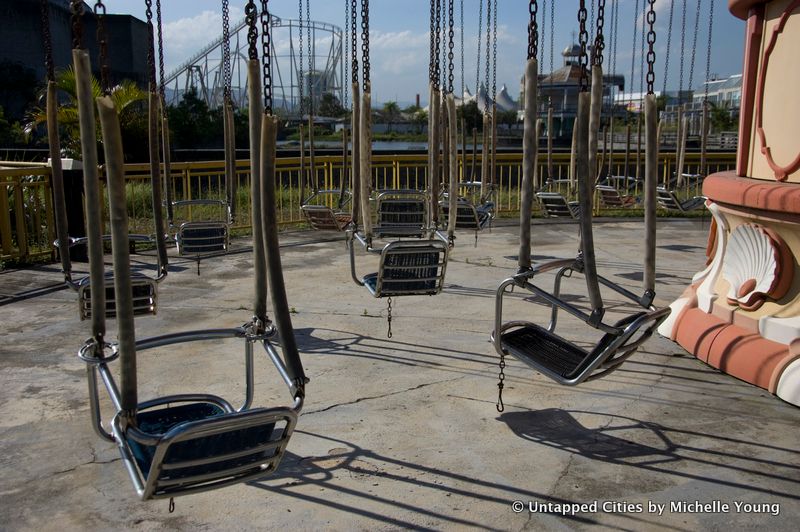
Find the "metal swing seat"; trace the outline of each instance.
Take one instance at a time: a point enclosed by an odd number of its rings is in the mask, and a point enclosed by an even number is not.
[[[502,356],[511,355],[540,373],[560,384],[572,386],[607,375],[615,370],[626,360],[649,338],[670,313],[670,307],[659,309],[652,306],[653,293],[640,297],[598,275],[598,282],[644,309],[623,318],[612,324],[602,322],[602,314],[589,314],[559,298],[563,277],[570,277],[573,272],[583,273],[583,262],[580,258],[553,261],[536,266],[532,270],[520,273],[502,282],[497,291],[495,326],[492,338],[497,353]],[[551,308],[551,318],[547,329],[529,321],[516,321],[502,322],[503,297],[515,287],[520,287],[543,299]],[[604,333],[593,349],[587,350],[562,337],[555,332],[559,310],[563,310]],[[549,293],[530,282],[535,275],[557,269],[553,293]]]
[[[704,206],[706,199],[703,195],[693,197],[683,201],[679,200],[674,191],[670,190],[662,186],[656,188],[658,206],[666,210],[678,211],[684,213]]]
[[[482,201],[472,201],[479,196],[481,182],[477,181],[459,183],[459,190],[465,190],[466,194],[460,194],[457,201],[456,220],[456,229],[468,229],[476,231],[482,230],[490,226],[495,216],[495,203],[491,200],[495,192],[494,187],[490,187],[488,196]],[[448,193],[445,192],[439,204],[443,217],[449,217],[449,212]]]
[[[79,350],[79,355],[87,364],[92,422],[96,433],[106,440],[116,443],[138,495],[142,500],[171,497],[205,491],[265,476],[277,468],[289,442],[303,403],[303,397],[289,376],[282,360],[270,342],[276,331],[271,325],[264,333],[256,333],[251,323],[238,328],[194,331],[165,335],[136,341],[136,351],[197,341],[236,339],[245,340],[246,391],[243,405],[236,409],[224,398],[209,394],[177,394],[138,403],[134,423],[129,423],[121,408],[120,393],[109,365],[119,357],[118,345],[112,344],[105,345],[103,351],[111,353],[98,358],[96,344],[90,340]],[[292,405],[272,408],[252,408],[254,392],[254,344],[260,342],[294,398]],[[99,404],[98,375],[102,380],[116,411],[110,423],[111,433],[104,428]]]
[[[340,196],[341,191],[337,190],[321,190],[312,194],[309,198],[305,200],[301,206],[301,210],[306,220],[313,229],[318,230],[324,230],[343,231],[350,222],[352,218],[350,213],[343,210],[343,207],[350,201],[351,197],[349,192],[345,192],[344,201],[336,201],[338,208],[334,209],[331,205],[335,196]]]
[[[537,192],[535,195],[540,204],[543,215],[548,218],[565,218],[578,219],[580,216],[580,206],[578,201],[568,201],[560,192]]]
[[[176,245],[180,256],[198,256],[227,252],[229,244],[229,230],[231,223],[231,214],[230,207],[226,201],[210,199],[194,199],[190,200],[179,200],[172,203],[173,207],[177,208],[197,206],[217,206],[224,214],[216,220],[193,221],[185,221],[179,225],[175,234]]]
[[[427,233],[426,223],[427,213],[427,198],[425,193],[417,190],[399,189],[397,190],[388,190],[378,193],[376,198],[377,206],[377,223],[373,228],[373,234],[379,238],[391,237],[423,238]]]
[[[166,269],[161,269],[157,277],[153,278],[140,272],[132,272],[131,277],[133,296],[133,309],[135,315],[157,315],[158,295],[158,285],[166,276]],[[91,276],[86,276],[76,281],[71,280],[71,272],[65,272],[67,285],[75,290],[78,295],[79,316],[81,321],[90,319],[92,315],[91,294]],[[116,304],[114,288],[114,277],[112,272],[107,272],[104,276],[105,304],[104,314],[108,318],[116,318]],[[154,241],[149,235],[131,234],[127,239],[132,243],[137,242],[150,243]],[[88,237],[70,237],[68,247],[84,245],[88,242]],[[102,235],[102,240],[107,242],[111,240],[111,235]],[[59,248],[59,241],[55,240],[54,246]]]

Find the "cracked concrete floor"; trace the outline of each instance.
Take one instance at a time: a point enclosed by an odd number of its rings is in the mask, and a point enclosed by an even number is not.
[[[386,305],[351,282],[345,245],[339,235],[293,232],[282,234],[284,268],[293,320],[310,383],[306,405],[278,474],[260,481],[178,499],[171,515],[166,501],[138,502],[114,447],[96,437],[90,429],[84,366],[75,355],[90,326],[78,320],[75,294],[58,288],[60,275],[56,265],[1,272],[3,330],[0,348],[0,527],[5,530],[220,529],[382,530],[387,529],[582,529],[598,525],[618,529],[720,530],[744,528],[795,529],[800,516],[800,445],[796,439],[800,411],[760,390],[709,368],[666,339],[654,338],[613,376],[574,388],[560,387],[511,360],[506,371],[505,413],[496,413],[497,358],[487,338],[493,324],[495,288],[516,269],[517,229],[508,223],[481,234],[476,248],[469,233],[461,234],[448,267],[445,291],[440,296],[395,299],[392,340],[386,337]],[[252,268],[248,252],[203,261],[199,278],[193,262],[175,258],[169,278],[160,285],[160,314],[136,321],[139,337],[180,330],[239,325],[249,318]],[[241,345],[216,343],[141,353],[139,365],[140,399],[173,392],[211,392],[239,402],[243,395]],[[703,267],[708,220],[659,221],[659,302],[666,303],[679,295],[693,274]],[[642,225],[636,221],[598,223],[595,236],[601,272],[636,291],[639,287]],[[575,224],[537,222],[533,230],[535,258],[573,256],[578,244]],[[257,372],[257,404],[286,404],[288,396],[265,359]],[[517,293],[507,302],[506,317],[545,320],[546,310]],[[571,339],[588,346],[597,336],[566,320],[561,325]],[[547,503],[590,505],[579,513],[563,516]],[[360,273],[376,268],[376,257],[358,254]],[[680,505],[698,503],[713,505],[708,513]],[[574,301],[582,303],[580,283],[572,284]],[[514,513],[512,501],[523,501],[525,511]],[[133,256],[136,263],[152,264],[151,257]]]

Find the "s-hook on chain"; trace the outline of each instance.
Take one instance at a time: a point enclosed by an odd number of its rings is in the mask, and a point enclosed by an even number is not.
[[[251,60],[258,60],[258,50],[257,46],[258,40],[258,31],[256,22],[257,18],[257,8],[254,0],[248,0],[245,9],[246,22],[248,27],[247,35],[248,51],[248,58]]]
[[[656,35],[654,27],[656,20],[656,15],[654,7],[655,0],[648,0],[649,5],[649,9],[647,13],[647,20],[648,26],[647,41],[648,45],[647,60],[648,70],[646,75],[647,89],[647,94],[654,94],[654,85],[655,79],[654,68],[656,57],[654,47],[656,40]]]
[[[71,0],[70,6],[71,16],[72,38],[72,49],[81,49],[83,46],[83,32],[82,19],[84,12],[84,2],[81,0]]]
[[[580,78],[580,91],[585,93],[588,89],[588,60],[587,51],[588,33],[586,28],[587,14],[585,0],[580,0],[580,4],[578,12],[579,29],[579,36],[580,54],[579,58]]]
[[[263,82],[264,104],[264,110],[265,114],[271,115],[273,110],[271,72],[271,33],[270,29],[271,17],[268,7],[269,0],[261,0],[262,7],[261,16],[262,32],[261,36],[262,42],[263,68]]]
[[[530,0],[529,7],[530,18],[528,26],[528,46],[527,59],[529,60],[538,56],[538,43],[539,37],[537,17],[538,13],[538,0]]]

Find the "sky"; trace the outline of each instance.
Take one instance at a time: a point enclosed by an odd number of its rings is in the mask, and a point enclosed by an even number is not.
[[[389,101],[412,102],[418,92],[426,104],[429,52],[429,0],[371,0],[370,5],[370,58],[374,105]],[[745,30],[744,22],[732,16],[727,9],[728,0],[656,0],[656,91],[663,88],[670,4],[674,4],[673,27],[666,84],[668,90],[676,90],[680,84],[680,65],[683,58],[684,88],[688,88],[693,37],[698,7],[700,15],[692,87],[698,87],[705,77],[710,5],[714,3],[714,20],[710,72],[720,77],[741,73]],[[162,0],[166,68],[168,72],[221,34],[221,0]],[[497,88],[507,85],[511,97],[517,98],[527,50],[528,1],[519,0],[497,0]],[[612,0],[606,1],[606,73],[614,61],[616,73],[625,75],[628,90],[638,91],[640,77],[641,13],[647,0],[618,0],[619,14],[616,61],[612,57],[609,31]],[[563,66],[562,50],[573,42],[573,32],[578,32],[577,0],[539,0],[540,16],[545,2],[548,11],[546,24],[540,23],[540,32],[545,31],[543,71],[549,71],[550,55],[550,32],[554,35],[554,68]],[[483,2],[485,31],[485,0],[464,0],[464,84],[475,93],[479,5]],[[310,0],[311,19],[345,27],[345,0]],[[108,13],[125,13],[144,19],[144,2],[140,0],[107,0]],[[298,0],[270,0],[270,11],[285,19],[298,17]],[[456,55],[455,84],[457,94],[461,87],[459,10],[462,0],[454,0],[456,19],[455,51]],[[245,0],[230,0],[231,21],[243,18]],[[686,11],[684,54],[680,53],[682,13]],[[485,36],[484,32],[480,78],[484,79],[485,51]],[[554,31],[549,30],[550,9],[555,4]],[[635,59],[633,54],[634,27],[637,35]],[[632,58],[634,65],[633,86],[630,86]],[[634,15],[638,4],[639,16]]]

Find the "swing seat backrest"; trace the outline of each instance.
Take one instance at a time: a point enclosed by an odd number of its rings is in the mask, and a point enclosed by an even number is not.
[[[456,228],[463,229],[482,230],[490,223],[493,218],[494,212],[494,205],[490,203],[477,207],[465,200],[459,199],[457,204],[456,219]],[[449,203],[443,200],[440,205],[444,219],[447,219],[449,215]]]
[[[138,272],[131,272],[131,280],[134,315],[153,315],[157,313],[158,292],[157,288],[158,284],[156,280]],[[89,276],[78,281],[78,292],[79,312],[81,320],[90,319],[92,315],[91,298],[91,285]],[[116,301],[113,272],[106,272],[104,279],[105,301],[105,316],[112,319],[116,317]]]
[[[682,212],[688,212],[704,205],[706,198],[702,196],[696,196],[683,202],[678,199],[674,192],[669,190],[664,187],[657,187],[657,202],[660,207],[667,210],[676,210]]]
[[[424,194],[420,193],[397,194],[389,193],[382,193],[378,198],[377,210],[378,216],[377,221],[377,225],[382,228],[424,228],[426,221],[426,199]]]
[[[542,211],[545,217],[556,218],[560,217],[578,219],[580,214],[579,202],[575,201],[569,202],[560,193],[554,192],[537,192],[536,196],[541,205]]]
[[[307,221],[312,228],[316,230],[325,230],[342,231],[351,220],[350,214],[335,212],[332,208],[322,205],[305,205],[300,208]]]
[[[261,408],[238,412],[227,412],[213,402],[198,402],[142,411],[137,414],[137,428],[124,431],[120,428],[119,417],[114,418],[115,435],[123,442],[121,450],[127,465],[137,470],[137,489],[142,499],[170,497],[209,490],[266,476],[277,468],[285,450],[297,420],[297,414],[288,408]]]
[[[175,236],[178,251],[180,256],[215,253],[227,251],[229,242],[229,228],[231,221],[230,209],[225,201],[208,199],[196,199],[194,200],[182,200],[173,202],[173,206],[177,208],[188,207],[186,208],[209,206],[218,208],[219,215],[214,220],[196,220],[186,221],[180,224]]]
[[[598,185],[595,187],[599,194],[601,204],[607,208],[625,208],[636,204],[637,200],[634,196],[622,195],[620,193],[617,189],[609,185]]]
[[[362,281],[375,297],[392,297],[408,295],[436,295],[442,290],[446,268],[448,249],[446,243],[436,240],[422,242],[404,241],[392,242],[383,248],[378,272],[365,276]]]

